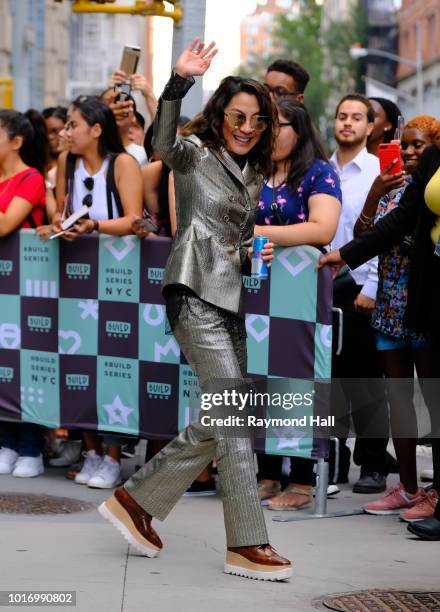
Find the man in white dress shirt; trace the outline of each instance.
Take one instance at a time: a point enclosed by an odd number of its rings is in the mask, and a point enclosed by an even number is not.
[[[370,325],[370,316],[375,304],[377,285],[377,257],[354,270],[341,275],[334,283],[334,306],[342,308],[344,315],[344,342],[341,356],[334,355],[333,377],[344,379],[369,379],[342,385],[346,403],[350,407],[355,428],[358,434],[354,454],[355,463],[361,466],[361,476],[352,489],[356,493],[376,493],[385,490],[387,471],[385,467],[388,423],[387,407],[382,385],[376,381],[383,376],[374,343],[373,331]],[[358,94],[350,94],[342,99],[336,110],[334,134],[338,147],[330,160],[341,180],[342,198],[341,214],[336,234],[330,246],[332,250],[340,247],[353,239],[353,230],[374,179],[379,175],[380,169],[378,158],[367,152],[366,142],[374,127],[374,111],[368,99]],[[363,437],[374,419],[374,432],[371,438]],[[378,432],[383,432],[383,437],[377,437]]]

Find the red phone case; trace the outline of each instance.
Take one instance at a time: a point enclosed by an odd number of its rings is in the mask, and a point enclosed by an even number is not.
[[[389,174],[394,174],[402,171],[403,169],[401,155],[401,148],[399,144],[395,143],[385,143],[379,145],[378,150],[378,155],[380,163],[380,167],[381,173],[397,158],[399,159],[389,172]]]

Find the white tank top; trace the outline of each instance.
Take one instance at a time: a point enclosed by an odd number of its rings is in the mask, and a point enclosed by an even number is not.
[[[84,166],[82,157],[74,174],[74,181],[72,203],[72,210],[76,211],[82,206],[82,202],[85,196],[90,193],[93,195],[93,202],[89,214],[90,218],[98,221],[109,219],[107,204],[106,181],[106,176],[109,164],[109,157],[104,160],[98,172],[92,176],[88,174]],[[89,191],[84,184],[84,180],[91,176],[94,181],[93,191]],[[113,218],[118,218],[119,216],[113,194],[112,197]]]

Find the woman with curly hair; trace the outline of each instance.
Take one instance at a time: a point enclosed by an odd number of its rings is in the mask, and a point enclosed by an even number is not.
[[[269,94],[258,81],[236,77],[226,77],[209,100],[203,112],[186,126],[181,137],[176,133],[182,98],[194,82],[193,75],[204,75],[216,52],[213,42],[206,48],[196,38],[181,55],[161,97],[155,123],[153,146],[175,175],[177,229],[165,272],[164,289],[168,319],[187,361],[197,375],[204,394],[244,384],[247,366],[242,273],[249,260],[248,248],[252,241],[256,209],[262,176],[270,172],[274,130],[276,119]],[[227,544],[225,572],[261,580],[281,580],[291,577],[291,562],[279,556],[270,545],[258,496],[251,439],[244,432],[240,438],[216,425],[203,425],[202,420],[193,422],[121,487],[100,508],[101,514],[116,526],[143,555],[154,557],[163,546],[151,524],[152,516],[163,521],[184,492],[211,460],[216,457],[223,502]],[[269,262],[273,256],[271,245],[262,252]]]

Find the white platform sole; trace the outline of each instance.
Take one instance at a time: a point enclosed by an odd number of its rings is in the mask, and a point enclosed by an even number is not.
[[[142,555],[151,558],[156,557],[160,550],[153,547],[154,546],[149,547],[143,544],[136,539],[128,528],[107,506],[107,502],[103,502],[98,508],[98,512],[116,528],[128,542],[134,548]]]
[[[292,567],[274,571],[262,571],[254,570],[244,567],[226,563],[224,565],[224,572],[228,574],[234,575],[256,580],[271,581],[279,581],[286,580],[292,577]]]

